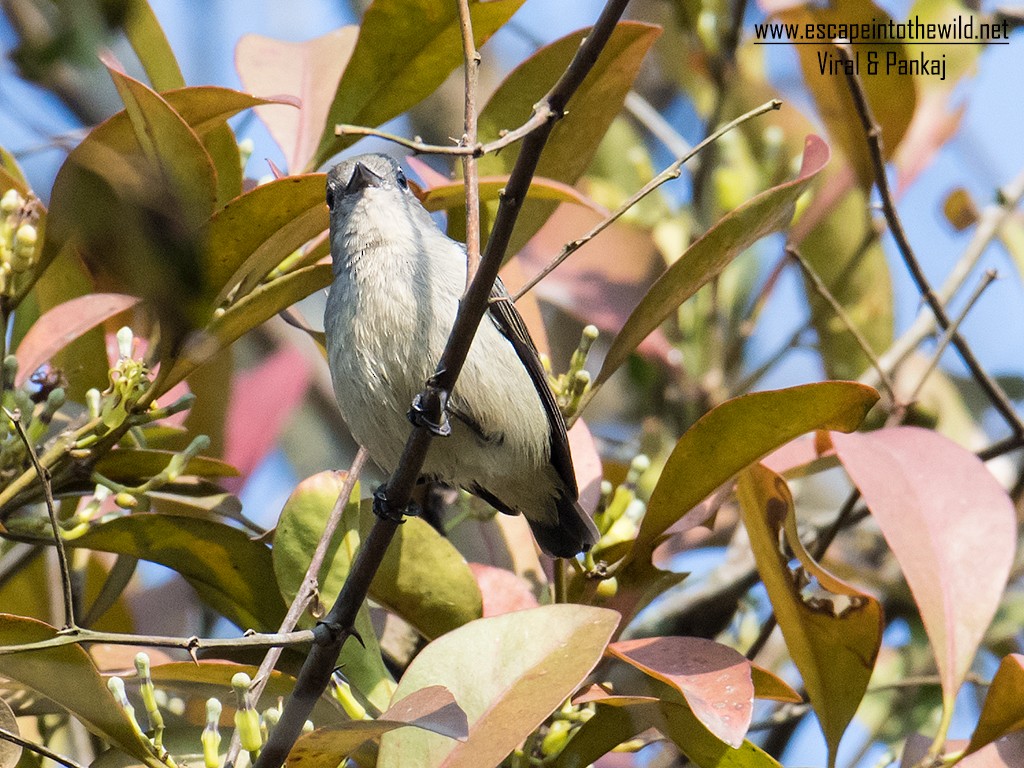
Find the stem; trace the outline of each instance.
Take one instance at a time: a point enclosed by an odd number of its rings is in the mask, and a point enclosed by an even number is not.
[[[849,44],[839,43],[836,47],[847,66],[845,70],[846,79],[865,133],[874,170],[875,183],[881,198],[883,212],[902,258],[910,272],[920,294],[928,304],[943,330],[949,330],[952,323],[943,305],[935,294],[910,244],[897,212],[888,182],[882,148],[881,128],[875,119],[869,105],[861,82],[852,65],[852,52]],[[977,382],[985,391],[992,405],[998,410],[1015,434],[1024,434],[1024,425],[1015,411],[1013,405],[998,383],[982,367],[966,342],[954,328],[951,337],[951,342]]]
[[[28,453],[36,473],[42,486],[53,538],[57,554],[61,580],[64,614],[64,630],[76,628],[70,572],[67,556],[54,508],[50,472],[41,465],[35,450],[21,422],[20,414],[10,412],[5,406],[2,411],[13,424]]]
[[[459,16],[464,52],[464,133],[459,146],[473,146],[477,144],[477,121],[476,98],[479,69],[481,58],[475,46],[469,4],[469,0],[458,0]],[[468,288],[479,264],[480,256],[480,215],[479,182],[476,157],[470,154],[462,157],[466,202],[466,233],[467,267],[466,284]]]

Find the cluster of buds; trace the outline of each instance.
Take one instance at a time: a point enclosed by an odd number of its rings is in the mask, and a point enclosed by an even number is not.
[[[0,198],[0,296],[10,296],[15,293],[20,277],[30,272],[38,260],[38,234],[36,224],[38,213],[31,200],[27,200],[15,189],[9,189]]]
[[[135,657],[139,694],[143,701],[149,728],[144,730],[138,721],[135,708],[129,699],[124,680],[117,676],[107,679],[108,688],[133,729],[151,748],[155,757],[171,768],[176,765],[174,758],[168,753],[164,745],[165,723],[162,708],[177,716],[183,716],[186,710],[185,702],[179,699],[170,700],[164,692],[156,688],[152,679],[149,656],[143,652]],[[244,753],[235,765],[241,766],[255,759],[281,715],[281,704],[268,708],[261,714],[256,709],[251,691],[252,681],[248,675],[240,672],[232,677],[231,683],[235,696],[235,710],[234,721]],[[220,723],[224,706],[218,698],[209,698],[206,703],[206,720],[200,739],[205,768],[221,768],[223,759]],[[304,734],[313,731],[313,724],[307,720],[303,728]]]
[[[594,520],[601,536],[596,546],[587,556],[587,565],[593,577],[602,578],[598,588],[598,596],[605,598],[613,596],[618,588],[614,578],[604,578],[593,566],[598,560],[616,561],[636,538],[640,524],[646,511],[646,502],[639,496],[638,489],[642,476],[651,468],[650,458],[641,453],[633,459],[624,481],[615,488],[608,480],[602,482],[601,497]]]
[[[588,325],[583,329],[577,349],[573,352],[567,372],[556,377],[551,376],[550,363],[547,357],[542,355],[541,360],[550,377],[560,410],[566,419],[571,419],[578,411],[583,398],[590,386],[591,378],[585,367],[590,351],[599,334],[598,329],[592,325]]]

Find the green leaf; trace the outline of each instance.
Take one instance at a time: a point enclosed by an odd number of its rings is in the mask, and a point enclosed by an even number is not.
[[[646,54],[660,33],[660,27],[636,22],[622,22],[617,25],[597,61],[568,104],[564,118],[554,125],[536,170],[536,175],[570,185],[575,184],[586,170],[608,128],[618,113]],[[553,85],[572,59],[589,30],[584,29],[573,33],[539,50],[512,72],[494,92],[479,116],[479,138],[486,142],[499,138],[501,131],[514,129],[529,119],[534,106]],[[509,256],[514,255],[550,216],[556,206],[555,202],[529,201],[523,205],[508,251]],[[515,144],[498,153],[480,158],[478,165],[481,176],[509,174],[521,148]],[[465,215],[454,211],[449,220],[449,233],[457,239],[464,239]]]
[[[23,197],[29,192],[28,182],[14,155],[4,148],[0,146],[0,195],[12,188],[16,189]]]
[[[721,271],[735,257],[766,235],[786,227],[792,217],[796,200],[829,160],[828,146],[816,136],[807,136],[801,170],[796,178],[765,191],[726,215],[698,240],[674,263],[659,278],[634,310],[612,343],[593,387],[599,387],[628,357],[647,336],[681,304]]]
[[[497,765],[581,684],[600,659],[620,617],[615,611],[572,604],[556,604],[472,622],[433,641],[417,655],[400,680],[395,699],[431,685],[445,685],[465,712],[469,722],[469,740],[461,743],[424,731],[407,729],[393,731],[383,736],[378,765],[383,768],[414,763],[425,768],[436,766],[477,768]]]
[[[218,304],[240,283],[238,294],[244,297],[282,260],[305,243],[328,228],[329,220],[325,200],[327,179],[322,173],[285,177],[264,184],[229,202],[211,218],[207,234],[207,280]]]
[[[162,472],[177,454],[171,451],[148,449],[121,448],[112,450],[101,457],[93,469],[108,478],[123,484],[129,484],[138,479],[147,479]],[[180,475],[203,477],[232,477],[238,475],[238,471],[231,465],[213,458],[197,456],[190,459]]]
[[[88,654],[79,645],[65,645],[34,651],[0,656],[0,676],[20,683],[49,698],[73,714],[93,733],[154,768],[167,768],[152,752],[147,743],[132,728],[124,712],[117,704]],[[56,629],[40,621],[0,613],[0,647],[45,641],[58,637]]]
[[[377,719],[350,721],[334,727],[319,729],[301,737],[289,753],[286,764],[290,768],[334,768],[343,762],[346,756],[368,740],[377,740],[385,733],[401,727],[412,726],[453,739],[465,739],[468,734],[467,716],[458,706],[450,692],[442,686],[432,686],[414,691],[396,703]]]
[[[130,0],[127,5],[123,26],[125,34],[135,53],[146,72],[147,77],[155,90],[162,91],[185,86],[185,81],[172,49],[152,9],[147,0]]]
[[[631,560],[646,560],[659,541],[662,534],[684,514],[750,464],[799,435],[818,429],[849,431],[857,428],[879,397],[872,388],[852,382],[821,382],[779,390],[755,393],[738,397],[719,405],[699,420],[680,438],[665,464],[648,504]]]
[[[421,518],[410,518],[400,527],[379,568],[370,588],[370,597],[395,612],[428,638],[436,637],[480,617],[482,613],[482,601],[477,582],[461,554]],[[282,512],[275,537],[274,564],[286,595],[299,583],[308,565],[310,556],[321,536],[325,522],[343,486],[344,476],[337,473],[323,472],[306,479],[293,492]],[[347,508],[342,524],[333,539],[319,579],[321,597],[328,605],[334,601],[347,575],[356,543],[367,535],[375,518],[366,502],[362,510],[354,503]]]
[[[839,743],[865,693],[881,643],[883,620],[881,607],[877,600],[837,579],[814,562],[800,541],[792,499],[784,479],[762,465],[754,465],[740,476],[737,495],[755,559],[788,649],[799,671],[829,748],[829,767],[834,766]],[[784,528],[788,546],[799,559],[804,577],[794,574],[788,564],[790,556],[780,548],[780,533]],[[814,590],[813,594],[804,595],[804,583]]]
[[[1024,729],[1024,655],[1013,653],[1004,657],[989,688],[979,720],[966,751],[970,754],[1012,732]]]
[[[545,178],[533,177],[526,199],[573,203],[595,210],[603,215],[608,212],[570,185]],[[465,204],[465,186],[462,181],[434,186],[424,191],[421,202],[429,212],[456,209]],[[479,180],[480,197],[482,201],[497,201],[508,180],[508,174],[497,177],[486,177]]]
[[[1017,528],[1013,502],[981,460],[962,447],[935,432],[915,427],[896,427],[858,435],[834,435],[832,441],[841,463],[860,492],[901,568],[919,611],[935,656],[941,682],[944,708],[951,713],[956,696],[998,607],[1013,563]]]
[[[829,40],[818,44],[796,45],[806,86],[812,95],[833,142],[852,163],[862,188],[869,189],[875,178],[866,136],[853,101],[836,47]],[[899,60],[906,60],[910,53],[901,41],[877,41],[869,47],[853,46],[859,65],[860,80],[875,118],[882,128],[883,147],[889,157],[904,136],[913,115],[916,102],[914,79],[886,66],[887,57],[894,56]],[[870,0],[845,0],[841,6],[822,7],[802,5],[779,11],[779,22],[797,24],[802,29],[807,25],[830,24],[834,25],[887,24],[893,21],[889,15]],[[877,56],[878,71],[869,72],[868,52]],[[839,62],[834,75],[828,68],[828,62]],[[825,73],[821,71],[823,60],[826,66]]]
[[[272,556],[273,568],[284,599],[290,603],[300,588],[313,553],[322,535],[324,525],[342,489],[344,477],[341,473],[322,472],[305,479],[295,489],[282,510],[275,534]],[[341,650],[340,662],[350,683],[378,709],[384,709],[394,691],[394,682],[384,664],[376,633],[370,621],[368,606],[364,603],[359,609],[355,627],[363,643],[346,642]],[[327,611],[333,605],[348,575],[360,543],[358,495],[349,500],[318,575],[319,598]]]
[[[19,763],[23,749],[20,745],[5,739],[0,742],[0,768],[15,768]],[[20,731],[16,717],[11,708],[4,699],[0,699],[0,727],[9,734],[20,737]]]
[[[334,126],[339,123],[377,126],[397,116],[419,102],[441,85],[450,73],[464,61],[457,5],[450,3],[439,3],[434,0],[375,0],[365,12],[356,46],[342,76],[327,117],[327,127],[310,167],[317,167],[356,140],[352,137],[334,136]],[[475,43],[478,48],[517,11],[525,0],[469,0]]]
[[[194,587],[203,601],[241,628],[259,631],[276,631],[284,617],[285,607],[275,589],[268,589],[268,580],[273,570],[270,551],[265,545],[252,540],[242,530],[207,519],[151,514],[132,514],[96,526],[80,537],[68,541],[69,546],[126,554],[163,565],[176,571]]]
[[[210,322],[201,338],[186,346],[178,357],[159,394],[165,392],[219,352],[243,335],[301,299],[330,285],[332,277],[332,269],[330,264],[318,264],[293,271],[255,289]]]

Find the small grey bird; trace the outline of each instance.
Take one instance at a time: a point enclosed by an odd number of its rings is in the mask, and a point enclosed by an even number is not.
[[[446,236],[412,193],[399,163],[384,154],[367,154],[337,164],[327,175],[327,203],[330,210],[330,237],[334,276],[324,316],[330,369],[337,401],[353,436],[385,471],[394,471],[410,431],[409,406],[433,373],[453,324],[466,281],[466,247]],[[599,538],[595,525],[578,504],[578,494],[565,425],[527,329],[499,279],[493,289],[490,310],[481,323],[447,407],[451,434],[431,441],[422,476],[471,491],[505,514],[524,513],[541,548],[550,555],[569,558],[589,549]]]

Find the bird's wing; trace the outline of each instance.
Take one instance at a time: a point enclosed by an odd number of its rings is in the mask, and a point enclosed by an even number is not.
[[[511,344],[530,377],[539,396],[550,427],[551,462],[560,477],[570,491],[573,499],[579,497],[565,423],[537,351],[523,320],[499,277],[492,288],[488,312],[490,319]]]

